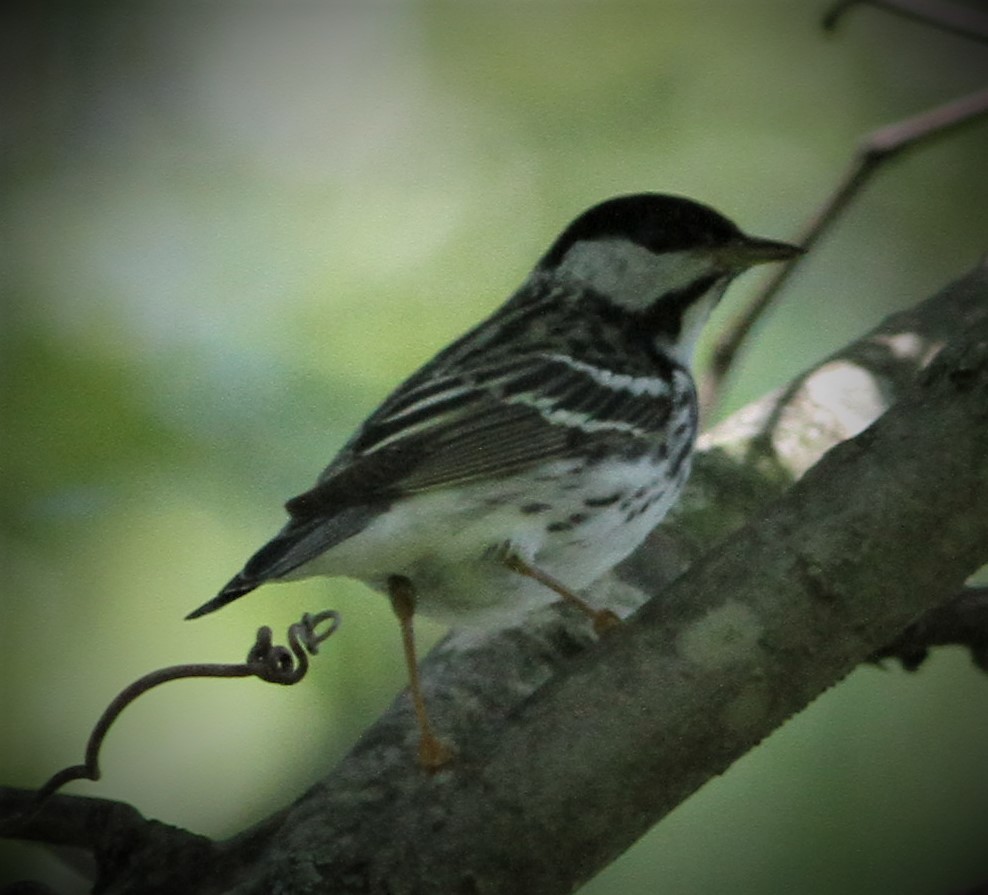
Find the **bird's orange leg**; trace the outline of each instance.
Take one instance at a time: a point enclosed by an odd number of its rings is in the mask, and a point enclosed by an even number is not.
[[[620,623],[619,617],[609,609],[596,609],[556,579],[534,566],[530,564],[513,552],[507,552],[503,558],[505,565],[513,571],[537,581],[555,592],[565,601],[576,607],[591,619],[596,633],[600,634]]]
[[[420,730],[419,757],[420,765],[429,770],[435,770],[446,764],[453,756],[453,750],[435,735],[427,714],[418,671],[413,622],[416,601],[414,585],[406,576],[393,575],[388,578],[388,591],[392,607],[401,627],[403,647],[407,668],[411,698]]]

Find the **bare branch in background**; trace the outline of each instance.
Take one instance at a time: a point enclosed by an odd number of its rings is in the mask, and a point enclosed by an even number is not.
[[[823,24],[825,29],[834,30],[845,14],[854,6],[870,6],[888,11],[938,28],[955,35],[983,42],[988,42],[988,17],[970,7],[939,0],[844,0],[833,7],[824,17]]]
[[[893,157],[909,149],[918,148],[977,120],[988,112],[988,88],[952,101],[902,121],[885,126],[865,137],[846,172],[829,198],[807,223],[794,241],[808,250],[829,230],[880,167]],[[751,299],[715,343],[709,368],[699,383],[700,406],[707,415],[714,409],[727,375],[756,323],[762,317],[797,267],[806,260],[803,256],[775,269],[774,274]],[[856,5],[869,5],[912,18],[965,37],[988,41],[988,17],[968,8],[951,3],[922,0],[848,0],[835,5],[823,19],[824,29],[833,30],[847,11]]]
[[[906,151],[920,148],[988,115],[988,88],[910,118],[878,129],[865,138],[851,163],[832,194],[812,217],[793,241],[807,250],[811,249],[834,224],[883,164]],[[699,390],[702,407],[707,414],[714,408],[725,379],[751,332],[797,268],[808,260],[804,254],[784,265],[777,266],[773,275],[751,299],[716,342],[709,367],[701,379]]]

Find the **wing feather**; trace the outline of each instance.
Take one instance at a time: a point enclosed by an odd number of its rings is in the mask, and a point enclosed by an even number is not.
[[[311,489],[285,504],[294,518],[304,519],[338,512],[342,507],[392,500],[403,495],[505,476],[547,461],[571,457],[590,439],[614,437],[655,438],[669,415],[669,395],[637,387],[583,364],[573,365],[551,355],[534,355],[416,383],[414,388],[397,393],[372,416]]]

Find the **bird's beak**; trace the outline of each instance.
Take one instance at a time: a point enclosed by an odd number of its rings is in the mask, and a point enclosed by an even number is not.
[[[778,241],[745,236],[741,239],[719,250],[718,257],[724,267],[733,270],[743,270],[758,264],[788,260],[804,253],[805,250],[798,246]]]

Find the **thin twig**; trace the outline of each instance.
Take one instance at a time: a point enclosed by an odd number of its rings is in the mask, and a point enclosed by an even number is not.
[[[87,743],[84,763],[65,768],[52,776],[37,792],[35,803],[38,808],[59,789],[69,782],[80,779],[99,780],[101,775],[98,762],[100,749],[107,732],[122,711],[142,694],[164,683],[187,678],[233,678],[255,676],[267,682],[288,685],[297,683],[306,675],[309,663],[308,656],[317,654],[319,646],[339,628],[340,617],[334,610],[328,610],[315,615],[305,614],[301,620],[289,626],[287,633],[288,647],[273,644],[271,628],[265,626],[258,629],[255,641],[243,663],[229,664],[195,663],[166,667],[145,675],[124,688],[108,705],[93,728]],[[320,633],[318,627],[328,621],[330,626]]]
[[[806,224],[795,242],[808,250],[829,230],[882,164],[894,156],[946,135],[961,126],[969,124],[988,113],[988,88],[898,122],[883,127],[866,136],[833,193]],[[727,374],[753,328],[805,256],[799,256],[787,264],[778,266],[773,276],[751,300],[715,345],[709,368],[700,384],[701,403],[707,413],[714,407]]]
[[[823,27],[827,30],[834,30],[840,20],[853,6],[868,5],[928,24],[953,34],[982,42],[988,42],[988,17],[971,8],[939,0],[844,0],[835,5],[823,18]]]

